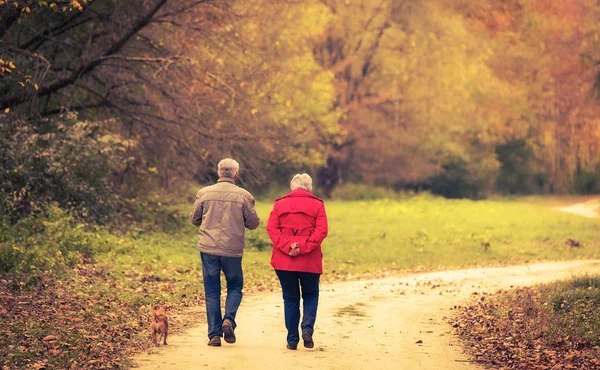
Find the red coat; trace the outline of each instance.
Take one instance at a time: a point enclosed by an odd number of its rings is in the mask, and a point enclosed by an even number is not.
[[[271,263],[274,269],[279,270],[317,273],[322,274],[322,255],[321,244],[328,232],[327,218],[323,201],[305,189],[297,189],[276,201],[267,223],[267,231],[273,243]],[[293,257],[289,256],[290,245],[295,242],[299,243],[300,255]]]

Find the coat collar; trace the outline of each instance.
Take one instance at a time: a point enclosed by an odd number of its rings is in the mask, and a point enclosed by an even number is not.
[[[317,197],[307,190],[303,189],[297,189],[292,191],[286,195],[276,200],[278,200],[288,198],[311,198],[322,202],[324,201]]]
[[[233,179],[229,178],[219,178],[217,183],[226,182],[236,185],[236,183]]]

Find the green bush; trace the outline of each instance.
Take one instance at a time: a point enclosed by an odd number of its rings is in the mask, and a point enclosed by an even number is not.
[[[12,123],[0,122],[0,215],[9,216],[12,222],[28,216],[39,205],[55,203],[65,209],[78,209],[78,216],[98,222],[106,222],[113,209],[114,197],[107,184],[106,179],[114,162],[118,161],[115,143],[100,133],[100,123],[80,122],[75,115],[65,115],[56,120],[44,120],[33,123],[20,122]]]
[[[595,194],[600,193],[600,165],[593,171],[589,171],[583,170],[576,174],[574,178],[573,186],[576,193],[581,194]]]
[[[0,276],[7,277],[19,286],[33,286],[47,274],[60,274],[80,263],[90,260],[95,254],[107,249],[107,245],[94,233],[85,230],[85,225],[75,221],[74,217],[57,206],[51,206],[46,210],[20,220],[13,224],[4,219],[0,224]]]
[[[483,165],[483,163],[469,162],[459,157],[454,157],[447,160],[441,167],[442,171],[438,174],[429,179],[429,188],[432,193],[446,198],[455,199],[459,198],[478,199],[482,199],[486,197],[491,190],[491,186],[496,177],[496,172],[494,166],[490,164]]]
[[[535,181],[540,175],[532,169],[533,155],[533,151],[525,139],[512,139],[500,145],[497,145],[495,150],[497,159],[500,163],[500,168],[496,182],[496,187],[499,192],[505,194],[529,194],[541,192],[543,190],[539,185],[539,181]]]

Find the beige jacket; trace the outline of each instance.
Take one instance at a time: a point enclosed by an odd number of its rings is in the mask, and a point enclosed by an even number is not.
[[[255,209],[255,200],[249,192],[239,187],[229,180],[221,179],[217,184],[203,188],[197,194],[193,209],[189,217],[191,223],[199,228],[199,235],[198,248],[200,252],[216,256],[241,257],[243,253],[245,228],[252,230],[257,228],[260,221]]]

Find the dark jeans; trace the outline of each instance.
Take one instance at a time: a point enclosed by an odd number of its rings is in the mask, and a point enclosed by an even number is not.
[[[243,278],[242,265],[242,257],[228,257],[209,255],[204,253],[200,253],[202,264],[202,269],[205,294],[206,308],[208,327],[208,337],[223,336],[222,328],[222,324],[225,319],[229,319],[232,323],[234,328],[236,327],[235,318],[242,299]],[[221,306],[221,284],[220,277],[221,269],[225,275],[227,287],[227,295],[225,305],[225,315],[222,317]]]
[[[319,284],[320,274],[315,273],[275,270],[282,288],[284,303],[284,308],[285,324],[288,331],[287,338],[288,345],[297,345],[300,339],[298,327],[300,323],[300,287],[302,291],[303,309],[303,314],[301,326],[302,331],[307,331],[312,335],[314,331],[314,326],[316,319],[319,294]]]

